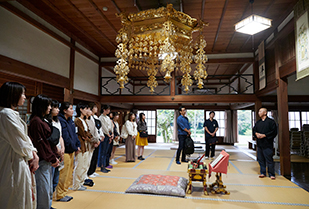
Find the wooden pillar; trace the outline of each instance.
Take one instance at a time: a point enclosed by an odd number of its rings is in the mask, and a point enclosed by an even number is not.
[[[257,122],[260,118],[258,114],[259,110],[262,106],[262,104],[261,99],[260,101],[259,99],[255,101],[255,122]]]
[[[70,49],[70,56],[69,77],[69,89],[65,89],[64,92],[64,101],[69,102],[73,104],[73,96],[74,80],[75,62],[75,47],[74,49],[75,43],[75,39],[74,41],[71,37],[71,43],[72,45]]]
[[[276,42],[275,45],[275,63],[276,77],[276,81],[278,85],[277,90],[278,119],[279,125],[278,123],[279,129],[278,136],[279,140],[280,162],[280,167],[281,175],[288,176],[292,175],[291,174],[291,170],[290,149],[289,129],[288,116],[288,92],[287,85],[288,87],[287,80],[285,79],[281,79],[280,77],[280,73],[279,68],[281,64],[280,57],[280,47],[278,42]]]
[[[35,95],[37,95],[42,94],[43,90],[43,83],[39,82],[35,82]]]

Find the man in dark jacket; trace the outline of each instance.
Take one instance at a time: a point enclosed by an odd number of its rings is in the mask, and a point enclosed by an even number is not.
[[[259,163],[260,167],[260,173],[259,177],[262,178],[266,177],[266,165],[267,165],[269,177],[273,180],[275,180],[275,174],[273,156],[273,141],[277,134],[277,126],[274,120],[270,119],[267,115],[267,109],[265,108],[261,108],[258,113],[261,120],[257,121],[253,129],[253,135],[254,137],[257,141],[257,159]]]

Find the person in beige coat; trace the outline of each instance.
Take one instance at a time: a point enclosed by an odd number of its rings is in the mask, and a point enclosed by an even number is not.
[[[77,118],[75,118],[74,122],[77,128],[77,133],[81,146],[81,152],[80,152],[76,155],[75,166],[73,174],[73,190],[78,190],[82,191],[88,189],[83,185],[86,178],[86,177],[89,166],[89,157],[92,137],[93,137],[85,120],[88,110],[88,106],[84,104],[80,103],[76,106]]]
[[[6,209],[32,209],[36,208],[36,187],[34,173],[38,168],[39,158],[36,153],[36,150],[27,134],[27,124],[20,118],[19,113],[15,110],[17,106],[22,106],[26,98],[25,93],[25,87],[19,83],[11,82],[7,82],[1,86],[0,91],[0,145],[0,186],[0,207]]]
[[[126,140],[125,139],[126,155],[126,162],[135,162],[135,139],[137,135],[137,125],[135,121],[135,114],[131,112],[130,113],[128,119],[124,125],[125,127],[122,132],[123,132],[122,135]]]

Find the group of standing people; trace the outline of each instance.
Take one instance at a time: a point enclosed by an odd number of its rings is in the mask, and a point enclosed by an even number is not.
[[[177,118],[178,136],[179,144],[176,155],[176,164],[181,164],[181,162],[189,162],[186,160],[185,145],[186,138],[191,136],[191,130],[189,121],[187,117],[186,116],[186,112],[187,112],[185,107],[181,106],[180,108],[179,106],[179,112],[180,116]],[[215,114],[214,110],[209,113],[209,117],[210,118],[205,121],[203,126],[205,130],[205,136],[206,140],[205,145],[206,150],[205,153],[205,159],[209,158],[209,154],[212,159],[213,159],[215,155],[215,147],[218,140],[216,136],[216,132],[218,131],[219,127],[218,122],[214,119],[215,115]],[[180,163],[180,155],[182,152],[181,161]]]
[[[52,208],[52,200],[67,202],[74,198],[67,195],[68,189],[83,191],[88,186],[93,186],[94,182],[90,178],[99,175],[95,172],[98,165],[103,173],[110,172],[110,168],[117,163],[114,159],[116,149],[119,145],[120,137],[124,137],[126,148],[126,162],[135,161],[135,144],[138,145],[138,160],[144,160],[143,155],[144,148],[147,144],[147,127],[144,114],[141,113],[138,123],[135,122],[135,114],[130,113],[129,118],[123,126],[122,133],[120,133],[118,121],[120,115],[116,112],[111,113],[108,105],[103,106],[100,117],[97,116],[98,108],[94,103],[89,105],[80,102],[76,107],[76,116],[74,122],[72,118],[74,112],[72,103],[66,102],[61,103],[41,94],[33,98],[29,127],[20,117],[16,107],[23,105],[26,99],[25,92],[26,88],[21,84],[14,82],[5,82],[0,89],[0,140],[1,144],[0,149],[1,153],[0,164],[1,168],[0,175],[1,193],[0,200],[2,208],[40,208],[44,209]]]
[[[258,114],[260,118],[256,123],[253,129],[253,137],[257,142],[257,160],[260,166],[260,173],[259,178],[266,178],[266,167],[270,179],[275,180],[275,165],[273,159],[273,155],[274,139],[277,134],[277,126],[274,120],[268,117],[266,108],[260,108]],[[179,144],[176,155],[176,164],[180,164],[183,162],[187,162],[186,158],[185,147],[185,141],[188,136],[189,138],[191,134],[189,121],[186,115],[186,108],[181,106],[179,109],[180,116],[177,119],[178,134]],[[214,111],[209,112],[209,118],[205,121],[203,126],[205,130],[205,145],[206,143],[205,159],[209,158],[213,159],[215,155],[215,147],[218,140],[216,136],[216,131],[217,133],[219,127],[218,122],[214,119],[215,115]],[[181,162],[180,161],[180,155],[182,152]]]

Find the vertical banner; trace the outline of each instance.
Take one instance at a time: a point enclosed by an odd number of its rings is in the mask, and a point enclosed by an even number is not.
[[[297,80],[301,79],[309,75],[309,41],[308,20],[308,11],[305,11],[296,21],[295,29],[296,29],[296,58],[296,69]]]
[[[266,77],[265,60],[265,54],[264,41],[262,41],[258,47],[259,63],[259,90],[264,89],[266,86]]]

